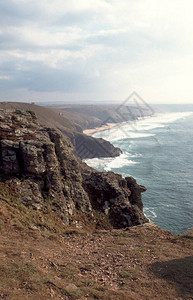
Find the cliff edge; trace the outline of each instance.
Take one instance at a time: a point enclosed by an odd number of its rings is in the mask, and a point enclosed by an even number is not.
[[[125,178],[112,172],[98,172],[79,163],[74,155],[72,146],[68,138],[59,134],[57,130],[41,126],[34,112],[8,109],[9,110],[0,110],[0,166],[1,180],[9,189],[13,191],[22,204],[29,208],[41,211],[49,203],[53,212],[55,212],[65,225],[74,224],[77,226],[83,226],[89,222],[103,228],[103,222],[116,228],[124,228],[149,222],[143,213],[143,207],[141,199],[141,193],[145,191],[145,187],[138,185],[132,177]]]

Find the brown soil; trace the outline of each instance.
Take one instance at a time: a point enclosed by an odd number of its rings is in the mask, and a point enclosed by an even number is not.
[[[76,229],[68,229],[61,235],[39,230],[35,227],[30,229],[23,228],[8,224],[1,224],[0,255],[0,299],[117,299],[193,299],[193,239],[192,234],[174,237],[170,232],[163,230],[151,223],[141,226],[134,227],[127,230],[100,231],[89,233]]]

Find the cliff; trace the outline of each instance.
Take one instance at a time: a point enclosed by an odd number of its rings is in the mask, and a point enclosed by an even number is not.
[[[14,190],[16,195],[24,205],[32,209],[41,210],[49,203],[54,211],[65,225],[74,224],[78,226],[83,226],[88,222],[103,227],[104,219],[109,225],[119,228],[123,228],[141,224],[148,221],[143,214],[143,207],[141,199],[141,192],[145,191],[145,187],[138,185],[134,179],[130,177],[125,179],[118,175],[111,172],[105,173],[96,171],[78,162],[74,155],[72,146],[68,138],[59,134],[57,130],[41,126],[34,112],[30,111],[10,110],[0,110],[0,170],[3,182],[10,190]],[[100,217],[95,216],[99,213]]]
[[[137,184],[135,179],[131,177],[124,178],[111,172],[98,172],[78,161],[72,152],[73,148],[67,137],[59,134],[57,130],[41,126],[38,121],[36,115],[30,111],[26,112],[18,110],[0,110],[0,263],[0,298],[12,300],[21,299],[36,299],[41,300],[48,299],[79,300],[90,299],[118,299],[122,300],[131,299],[192,299],[193,292],[192,277],[192,263],[193,235],[192,231],[180,236],[176,236],[152,223],[148,223],[142,212],[143,208],[141,193],[145,191],[145,187]]]
[[[28,103],[6,102],[0,102],[0,109],[13,109],[27,111],[34,111],[36,114],[41,125],[43,126],[50,127],[55,129],[62,134],[69,137],[71,142],[74,147],[74,152],[77,157],[81,159],[87,158],[100,157],[113,157],[117,156],[121,153],[120,149],[115,147],[110,143],[102,139],[97,139],[86,135],[82,132],[82,128],[77,124],[68,119],[71,117],[66,118],[48,108]],[[68,117],[68,111],[67,114]]]
[[[49,107],[57,112],[62,116],[72,121],[80,126],[84,129],[92,129],[104,125],[108,123],[118,123],[128,121],[128,123],[132,121],[136,120],[140,117],[148,116],[152,116],[154,112],[149,106],[139,100],[138,104],[129,100],[125,102],[120,104],[89,104],[59,105],[53,105]]]

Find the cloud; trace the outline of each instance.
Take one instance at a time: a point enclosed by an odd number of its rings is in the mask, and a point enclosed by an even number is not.
[[[173,0],[169,1],[147,0],[108,0],[83,0],[78,3],[74,0],[69,1],[65,0],[0,0],[0,97],[21,97],[21,91],[25,91],[25,95],[40,93],[46,95],[50,94],[49,100],[56,95],[69,95],[69,99],[74,97],[83,98],[92,94],[92,98],[124,99],[131,91],[136,90],[153,101],[170,101],[180,100],[183,93],[188,101],[192,101],[193,88],[191,84],[191,79],[193,75],[192,61],[193,39],[192,34],[193,26],[192,13],[193,5],[192,0]],[[9,90],[19,91],[13,93]]]

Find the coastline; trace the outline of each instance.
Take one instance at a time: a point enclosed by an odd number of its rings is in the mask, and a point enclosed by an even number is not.
[[[124,123],[126,122],[121,122],[119,123],[107,123],[106,125],[102,125],[102,126],[91,129],[86,129],[82,132],[87,135],[92,135],[98,132],[108,130],[117,126],[123,123]]]
[[[154,115],[150,116],[139,117],[135,120],[130,120],[114,123],[108,123],[105,125],[99,126],[101,127],[96,127],[92,129],[85,129],[83,132],[84,134],[92,136],[93,134],[103,131],[109,130],[113,128],[118,127],[125,124],[133,122],[138,122],[142,120],[143,120],[157,116],[162,115],[162,113],[155,113]]]
[[[148,218],[163,228],[169,230],[175,234],[180,234],[192,227],[192,223],[190,215],[192,209],[190,183],[192,180],[191,166],[189,166],[190,149],[185,147],[187,140],[192,146],[192,134],[193,112],[170,112],[168,113],[159,113],[147,118],[135,123],[137,129],[139,134],[135,136],[135,132],[131,133],[132,144],[131,148],[125,146],[125,158],[123,155],[113,159],[108,158],[102,159],[96,159],[87,163],[92,167],[100,171],[115,172],[125,176],[129,174],[138,179],[139,182],[148,188],[148,192],[144,196],[143,200],[144,204],[144,212]],[[121,140],[121,134],[117,133],[113,136],[109,130],[103,134],[103,131],[95,136],[108,136],[108,132],[111,139],[114,138],[115,145],[122,145],[122,143],[117,142],[120,137]],[[138,140],[141,134],[146,133],[144,130],[151,134],[149,141]],[[181,191],[181,197],[185,204],[180,212],[181,207],[176,202],[178,198],[178,191]],[[174,176],[179,176],[180,172],[186,174],[185,179],[178,184]],[[121,125],[117,123],[118,126],[111,131],[117,131]],[[131,164],[129,160],[139,164]],[[129,144],[129,140],[124,142]],[[168,217],[163,219],[163,215]],[[172,214],[173,221],[170,220]],[[183,152],[183,158],[181,155]]]

